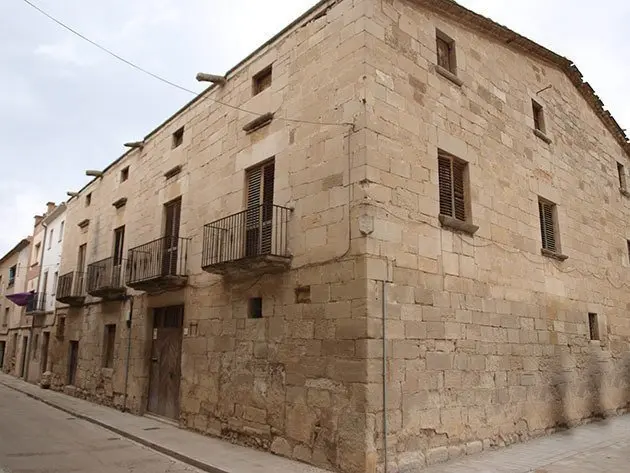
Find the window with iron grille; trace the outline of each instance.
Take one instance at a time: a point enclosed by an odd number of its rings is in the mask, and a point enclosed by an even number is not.
[[[440,151],[438,155],[439,198],[440,214],[448,216],[466,222],[469,218],[469,212],[467,207],[468,195],[466,181],[467,163],[455,157],[444,152]]]
[[[456,73],[456,68],[455,45],[454,40],[438,30],[436,34],[437,65],[454,74]]]
[[[555,204],[546,200],[539,198],[538,204],[542,243],[542,248],[552,252],[559,252],[559,244],[557,232],[557,213]]]

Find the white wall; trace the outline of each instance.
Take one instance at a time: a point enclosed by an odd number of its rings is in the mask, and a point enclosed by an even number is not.
[[[65,228],[62,234],[62,225],[65,227],[65,209],[46,221],[46,225],[45,238],[42,242],[43,252],[43,257],[41,261],[41,269],[37,293],[46,293],[46,311],[53,312],[55,305],[56,279],[54,274],[58,273],[61,259],[63,238],[65,233]],[[44,285],[47,278],[47,283],[45,288]],[[48,277],[44,276],[47,271]]]

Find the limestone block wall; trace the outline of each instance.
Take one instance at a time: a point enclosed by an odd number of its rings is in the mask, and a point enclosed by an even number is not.
[[[367,252],[392,266],[391,273],[375,266],[368,278],[379,288],[382,280],[389,280],[387,302],[387,410],[390,471],[401,471],[539,434],[562,423],[578,422],[594,414],[593,399],[599,393],[588,383],[594,371],[600,370],[604,408],[612,413],[627,406],[626,383],[622,375],[629,348],[628,236],[629,201],[619,190],[617,163],[629,166],[628,157],[566,76],[551,64],[518,51],[453,19],[441,16],[426,6],[431,3],[396,0],[375,0],[366,20],[367,42],[367,177],[363,187],[364,215],[375,229],[366,242]],[[469,163],[471,222],[480,227],[473,236],[441,227],[439,220],[437,157],[439,148]],[[542,255],[538,207],[539,196],[557,204],[560,247],[568,259],[562,262]],[[436,28],[455,41],[459,85],[436,72]],[[377,419],[372,434],[380,459],[383,454],[383,398],[376,393],[367,409]],[[531,99],[543,104],[549,144],[534,134]],[[381,291],[369,289],[367,305],[370,321],[381,320]],[[596,313],[601,341],[590,341],[588,313]],[[367,354],[370,360],[379,360],[383,353],[377,345]],[[378,382],[367,387],[378,394]]]
[[[280,454],[341,471],[362,472],[377,464],[366,433],[376,420],[365,412],[367,375],[366,265],[361,255],[366,243],[358,225],[361,203],[356,198],[365,178],[367,135],[364,128],[365,60],[364,1],[322,2],[317,8],[227,74],[227,85],[210,89],[144,138],[144,148],[130,151],[68,202],[61,274],[75,269],[78,245],[88,243],[88,263],[112,256],[113,229],[125,224],[125,251],[163,235],[163,204],[182,197],[180,236],[190,238],[187,261],[188,287],[152,296],[127,289],[133,299],[132,348],[127,406],[136,413],[146,409],[153,308],[184,303],[180,425],[268,449]],[[201,271],[203,225],[246,209],[245,170],[272,158],[275,162],[274,203],[292,208],[288,230],[292,267],[284,273],[233,281]],[[63,390],[67,377],[69,341],[79,340],[79,362],[74,394],[120,407],[124,393],[127,332],[121,303],[104,304],[89,296],[83,308],[57,307],[58,320],[65,316],[64,338],[54,340],[54,388]],[[116,364],[111,372],[102,368],[103,332],[105,323],[117,323]],[[214,99],[259,113],[275,112],[276,119],[263,128],[247,135],[241,128],[256,116],[214,103]],[[272,64],[272,86],[252,97],[252,76]],[[263,319],[248,319],[246,310],[249,297],[263,297]],[[182,143],[173,147],[173,132],[184,128]],[[112,203],[125,196],[127,204],[117,210]],[[129,166],[128,180],[121,182],[119,172]],[[85,219],[91,219],[85,230],[76,225]],[[179,173],[165,175],[179,165]],[[295,291],[301,288],[303,299],[298,299]],[[91,192],[90,207],[84,202]]]

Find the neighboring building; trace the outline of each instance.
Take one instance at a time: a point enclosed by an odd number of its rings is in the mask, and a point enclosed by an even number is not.
[[[18,376],[23,376],[26,365],[26,355],[28,351],[28,332],[22,328],[23,315],[27,299],[23,296],[20,300],[19,295],[24,294],[26,283],[30,252],[30,237],[22,240],[12,249],[0,259],[0,314],[2,318],[0,333],[0,352],[2,352],[2,371]],[[15,300],[13,296],[18,296]]]
[[[32,344],[29,357],[27,381],[38,383],[47,366],[50,338],[50,327],[54,325],[54,312],[56,303],[55,294],[57,289],[63,237],[65,225],[65,202],[58,206],[52,202],[48,202],[46,213],[39,223],[35,226],[34,241],[38,241],[41,247],[35,256],[40,258],[39,268],[41,272],[32,279],[37,278],[37,285],[30,303],[27,307],[26,312],[31,318],[32,329],[31,334]]]
[[[595,363],[603,374],[602,402],[611,413],[628,407],[623,372],[630,344],[628,252],[630,210],[626,180],[630,144],[571,62],[449,0],[329,0],[320,3],[225,75],[225,82],[207,89],[106,169],[67,203],[55,332],[50,354],[53,388],[118,407],[175,419],[184,427],[263,448],[327,468],[350,473],[382,471],[386,444],[390,471],[406,471],[464,453],[542,433],[566,421],[578,422],[593,415],[593,390],[587,380]],[[567,385],[563,416],[559,392]]]

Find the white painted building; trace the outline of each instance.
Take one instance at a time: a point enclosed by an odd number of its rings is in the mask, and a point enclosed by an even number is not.
[[[42,243],[41,271],[39,277],[38,289],[37,290],[38,294],[45,294],[45,312],[53,312],[55,307],[55,295],[57,288],[59,273],[59,269],[62,253],[62,245],[65,227],[66,204],[62,203],[50,212],[48,212],[42,222],[44,229],[44,237]]]

